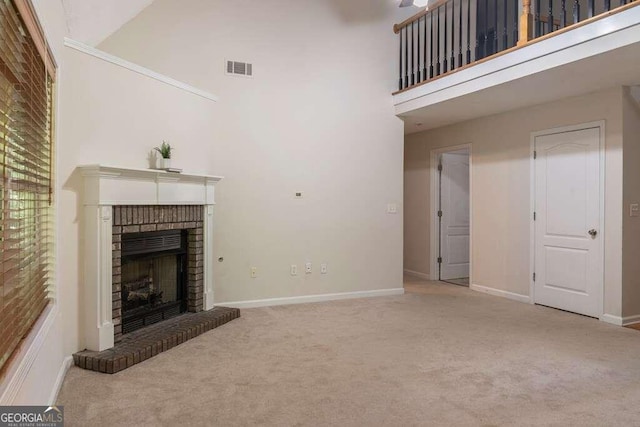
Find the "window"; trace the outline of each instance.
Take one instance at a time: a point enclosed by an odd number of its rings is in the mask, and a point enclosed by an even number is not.
[[[27,0],[0,0],[0,251],[0,369],[5,365],[50,301],[54,237],[52,219],[52,147],[52,98],[54,66],[31,5]]]

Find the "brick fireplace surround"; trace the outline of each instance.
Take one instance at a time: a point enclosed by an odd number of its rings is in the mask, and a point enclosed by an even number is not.
[[[212,329],[239,317],[241,312],[236,308],[214,307],[213,266],[213,229],[214,187],[223,177],[207,175],[169,173],[161,170],[127,168],[99,165],[88,165],[77,168],[84,179],[81,238],[84,244],[82,254],[84,299],[81,304],[85,349],[73,355],[75,364],[82,368],[112,374],[132,366]],[[187,312],[126,334],[122,334],[122,237],[129,233],[161,231],[165,230],[187,230]]]
[[[84,182],[82,198],[82,239],[83,289],[84,299],[81,305],[84,334],[84,346],[88,351],[100,352],[113,348],[116,343],[122,340],[121,261],[122,236],[128,233],[183,229],[188,231],[188,274],[187,311],[195,314],[214,308],[213,287],[213,214],[215,185],[223,178],[217,176],[167,172],[159,170],[126,168],[101,165],[87,165],[78,168]]]
[[[121,249],[122,235],[129,233],[148,232],[167,230],[187,230],[188,238],[188,264],[187,311],[195,313],[203,310],[204,257],[203,244],[203,217],[204,205],[162,205],[122,206],[113,206],[112,257],[112,316],[114,328],[114,343],[120,342],[122,338],[121,272]]]

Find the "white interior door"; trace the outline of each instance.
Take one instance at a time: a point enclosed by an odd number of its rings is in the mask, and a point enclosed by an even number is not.
[[[442,154],[441,159],[442,168],[441,173],[440,202],[441,221],[440,252],[441,261],[440,268],[440,279],[443,280],[469,277],[470,253],[469,254],[470,233],[469,156],[469,150],[464,150]]]
[[[590,316],[599,317],[602,313],[603,275],[602,233],[600,220],[600,128],[585,129],[535,137],[536,160],[535,165],[535,271],[534,295],[536,303]]]

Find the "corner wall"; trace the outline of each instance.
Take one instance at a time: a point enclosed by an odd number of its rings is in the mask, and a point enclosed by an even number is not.
[[[528,299],[530,283],[530,168],[531,132],[600,120],[606,120],[605,142],[606,146],[605,245],[605,313],[621,317],[622,248],[622,89],[618,88],[484,118],[406,136],[405,183],[405,235],[414,236],[405,241],[405,260],[414,264],[405,264],[405,269],[421,268],[420,273],[429,273],[429,241],[430,237],[429,200],[430,189],[429,158],[432,149],[472,143],[472,279],[474,284],[513,293]]]
[[[630,204],[640,204],[640,108],[639,101],[632,98],[627,87],[623,95],[623,122],[624,140],[623,191],[623,270],[622,274],[623,288],[623,302],[622,313],[625,323],[634,322],[640,322],[640,217],[630,217]]]
[[[395,83],[395,68],[389,61],[397,47],[391,24],[396,20],[394,4],[344,3],[327,0],[304,4],[285,2],[162,1],[158,0],[99,48],[219,96],[221,101],[215,103],[68,48],[64,50],[65,77],[63,81],[61,139],[59,146],[61,196],[60,233],[66,237],[65,256],[61,261],[66,334],[65,349],[69,353],[82,349],[83,326],[78,313],[84,284],[80,271],[83,263],[78,218],[82,182],[75,169],[78,165],[96,163],[136,168],[148,168],[148,153],[164,139],[174,145],[173,165],[189,171],[226,176],[216,187],[214,246],[214,301],[218,303],[402,288],[402,214],[386,214],[387,203],[402,204],[403,123],[394,116],[390,95]],[[230,77],[224,74],[225,58],[254,62],[254,79]],[[312,274],[304,274],[304,263],[313,262]],[[328,264],[328,273],[320,275],[320,263]],[[298,265],[298,275],[290,276],[291,264]],[[251,267],[257,267],[257,278],[250,278]],[[238,34],[237,22],[242,22],[243,30]],[[303,198],[295,199],[295,192],[303,192]]]

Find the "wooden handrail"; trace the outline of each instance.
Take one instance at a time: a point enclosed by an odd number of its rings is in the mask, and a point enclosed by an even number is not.
[[[414,15],[406,19],[400,23],[393,26],[393,31],[397,34],[405,27],[418,20],[432,11],[438,8],[451,0],[438,0],[433,4],[428,6],[428,7]]]

